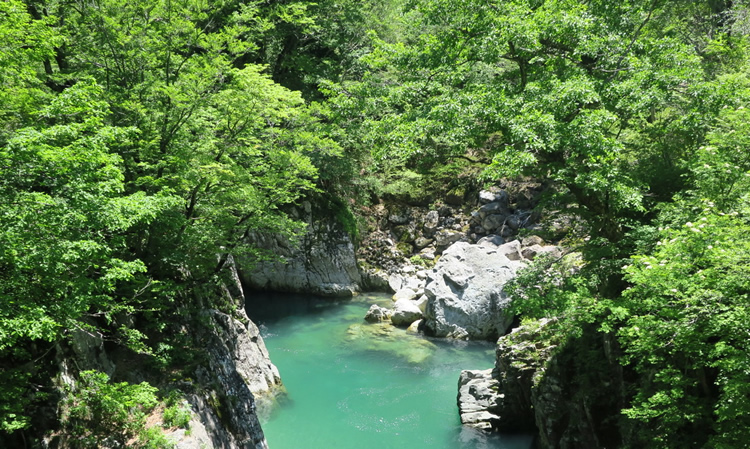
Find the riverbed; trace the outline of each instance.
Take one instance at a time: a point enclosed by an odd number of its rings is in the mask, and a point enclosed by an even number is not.
[[[270,415],[263,418],[262,426],[271,449],[527,449],[532,445],[530,436],[490,435],[461,427],[456,402],[458,376],[462,369],[485,369],[494,366],[494,345],[483,342],[453,342],[416,336],[390,326],[364,323],[363,317],[371,304],[390,305],[389,295],[367,294],[345,301],[286,295],[263,296],[255,295],[247,307],[249,315],[260,327],[272,360],[279,370],[288,394]]]

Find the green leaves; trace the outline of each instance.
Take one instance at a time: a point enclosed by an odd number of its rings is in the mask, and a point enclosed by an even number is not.
[[[750,243],[747,238],[750,227],[747,193],[733,205],[734,212],[724,213],[713,203],[704,202],[704,208],[693,216],[694,221],[674,223],[662,229],[655,250],[649,254],[635,256],[625,272],[632,287],[624,292],[623,299],[631,314],[619,332],[629,361],[644,377],[632,406],[625,411],[629,417],[643,421],[649,430],[642,433],[645,441],[652,439],[673,445],[682,438],[700,440],[704,438],[685,433],[687,428],[712,428],[711,444],[719,446],[746,439],[747,398],[750,364],[744,355],[749,350],[747,322],[750,303]],[[685,202],[676,207],[686,207]],[[668,391],[680,391],[678,395]]]
[[[155,393],[157,389],[145,382],[138,384],[130,384],[126,382],[112,383],[105,373],[94,371],[82,371],[76,385],[67,389],[63,404],[62,424],[67,432],[67,437],[76,441],[76,447],[88,448],[107,447],[148,447],[149,434],[145,432],[146,416],[158,403]]]

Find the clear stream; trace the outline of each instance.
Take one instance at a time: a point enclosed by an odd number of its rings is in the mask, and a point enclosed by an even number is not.
[[[386,305],[392,303],[388,296],[380,294],[366,294],[345,302],[298,296],[255,297],[247,306],[248,314],[260,327],[272,360],[279,369],[288,395],[262,424],[270,449],[527,449],[532,446],[530,436],[490,436],[461,427],[456,402],[458,376],[462,369],[486,369],[493,366],[493,344],[478,342],[452,342],[415,336],[389,326],[368,324],[362,320],[371,303]]]

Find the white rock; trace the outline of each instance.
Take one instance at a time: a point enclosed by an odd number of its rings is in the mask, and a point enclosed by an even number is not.
[[[422,313],[415,301],[404,299],[396,301],[391,317],[391,321],[394,325],[401,326],[407,326],[417,320],[422,319]]]
[[[403,288],[395,293],[392,297],[393,301],[408,300],[412,300],[417,298],[417,292],[410,288]]]
[[[437,336],[443,337],[481,339],[495,338],[505,333],[512,322],[513,316],[506,312],[510,300],[503,290],[505,283],[514,277],[516,273],[524,264],[510,259],[495,245],[473,245],[463,242],[458,242],[446,249],[432,273],[429,274],[425,291],[428,301],[425,311],[425,325]]]

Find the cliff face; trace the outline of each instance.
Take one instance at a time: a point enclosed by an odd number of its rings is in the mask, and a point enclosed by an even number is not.
[[[266,348],[255,324],[248,320],[243,310],[238,311],[239,317],[234,317],[216,310],[206,310],[202,317],[210,324],[201,334],[200,339],[205,342],[205,348],[209,356],[206,364],[196,369],[196,379],[200,385],[211,386],[189,394],[188,399],[194,412],[190,425],[191,431],[176,430],[170,433],[180,449],[219,448],[268,449],[258,418],[259,412],[282,387],[277,368],[270,362]]]
[[[509,432],[524,431],[537,433],[538,447],[545,449],[603,448],[623,446],[626,423],[619,411],[623,406],[622,371],[617,362],[616,350],[612,339],[591,329],[584,329],[578,338],[559,334],[552,321],[543,320],[516,329],[498,340],[495,369],[483,371],[463,371],[460,378],[458,402],[462,420],[465,425],[485,430],[497,430]]]
[[[77,330],[67,342],[61,342],[57,347],[58,378],[57,383],[61,390],[76,388],[77,373],[86,370],[101,371],[118,380],[126,379],[132,384],[147,380],[153,385],[159,385],[168,390],[175,388],[183,393],[191,415],[188,431],[178,428],[164,430],[165,435],[181,449],[268,449],[258,416],[273,403],[276,395],[284,393],[278,370],[271,362],[258,328],[247,316],[244,309],[244,296],[234,264],[230,257],[224,283],[220,289],[209,288],[210,293],[196,293],[196,304],[209,304],[222,303],[234,308],[231,314],[215,309],[205,308],[188,317],[175,317],[175,322],[170,324],[170,329],[184,333],[192,338],[197,363],[175,379],[144,364],[132,352],[111,346],[109,352],[101,333]],[[50,448],[66,447],[66,435],[45,437],[43,445]],[[148,420],[153,424],[159,425],[160,413],[157,409]],[[223,299],[211,301],[207,294],[219,295]]]
[[[309,294],[334,297],[348,297],[360,291],[361,278],[357,265],[354,245],[351,238],[340,222],[334,217],[316,210],[312,203],[305,201],[301,209],[294,211],[298,218],[307,223],[307,228],[298,245],[294,245],[286,239],[278,235],[270,234],[254,234],[250,237],[253,244],[277,256],[281,256],[282,260],[260,262],[238,259],[240,275],[245,286],[257,290]]]

